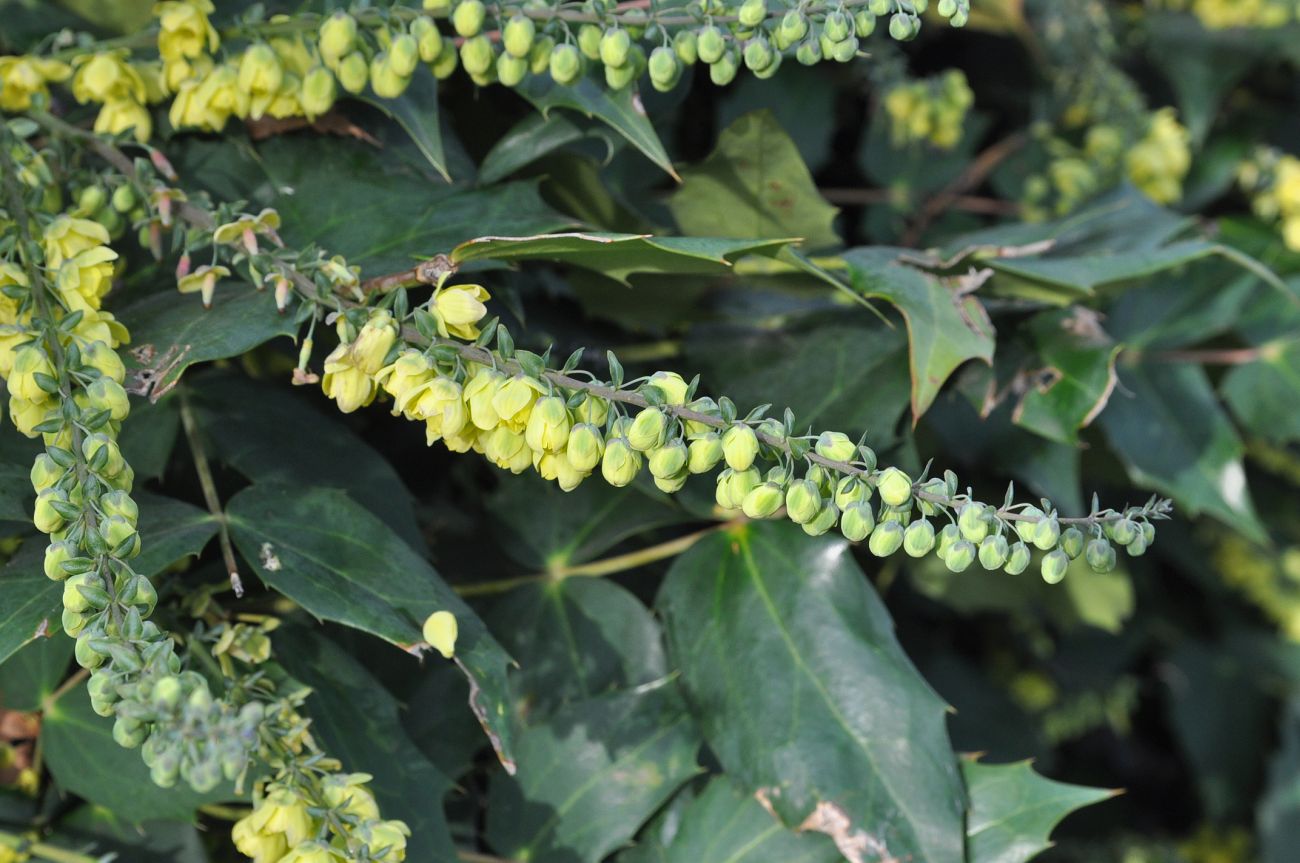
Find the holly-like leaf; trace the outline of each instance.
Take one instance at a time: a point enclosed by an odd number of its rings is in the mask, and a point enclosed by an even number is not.
[[[1059,822],[1077,809],[1094,804],[1113,796],[1112,791],[1054,782],[1036,773],[1029,761],[998,765],[981,763],[977,760],[963,760],[961,766],[970,799],[970,808],[967,814],[967,863],[1024,863],[1051,846],[1050,834]]]
[[[248,802],[247,788],[242,796],[236,794],[232,784],[226,783],[207,794],[199,794],[182,782],[171,788],[163,788],[154,784],[138,750],[122,748],[112,737],[114,720],[94,714],[84,683],[67,691],[44,712],[41,738],[48,767],[60,788],[105,808],[133,824],[147,819],[192,821],[198,807],[205,804],[239,799]]]
[[[654,840],[637,846],[630,852],[618,858],[621,863],[703,863],[707,861],[727,861],[731,863],[841,863],[844,859],[828,836],[814,833],[797,833],[785,827],[752,796],[745,795],[729,777],[722,775],[713,778],[703,792],[683,808],[675,820],[673,837],[666,845]]]
[[[457,264],[486,260],[510,261],[543,260],[567,263],[593,270],[626,284],[629,276],[639,273],[672,274],[724,274],[739,257],[747,255],[774,256],[793,240],[783,239],[753,240],[710,237],[656,237],[648,235],[602,233],[569,233],[522,237],[482,237],[465,242],[452,251],[451,258]]]
[[[602,142],[606,157],[612,156],[618,144],[610,130],[591,120],[571,116],[567,113],[552,112],[548,115],[531,112],[496,142],[480,165],[478,178],[480,183],[489,184],[501,181],[512,173],[561,148],[587,140]]]
[[[546,117],[557,108],[575,111],[605,123],[625,138],[648,158],[675,179],[679,178],[654,128],[647,117],[635,88],[613,90],[591,77],[585,77],[573,84],[560,85],[547,75],[530,76],[516,90]]]
[[[1210,514],[1257,541],[1266,537],[1252,504],[1242,460],[1243,446],[1233,426],[1221,408],[1203,369],[1193,364],[1151,363],[1120,366],[1120,389],[1101,416],[1101,424],[1113,450],[1126,467],[1133,483],[1171,496],[1188,514]]]
[[[501,856],[540,863],[595,863],[626,842],[674,791],[697,771],[698,733],[670,680],[659,684],[573,703],[548,720],[519,732],[516,750],[520,767],[517,778],[496,774],[490,784],[487,806],[487,839]]]
[[[485,618],[493,631],[501,634],[504,647],[514,656],[522,657],[519,671],[512,675],[512,687],[522,712],[546,715],[563,703],[647,684],[667,674],[659,625],[650,612],[633,594],[614,583],[598,579],[573,577],[542,585],[526,585],[511,592],[494,605]]]
[[[340,759],[345,770],[368,773],[374,778],[368,783],[385,818],[402,820],[412,829],[406,852],[410,860],[453,861],[456,855],[441,804],[453,782],[419,751],[403,729],[398,702],[347,650],[314,632],[294,625],[278,629],[274,636],[276,655],[292,676],[313,689],[305,705],[314,733],[331,756]]]
[[[683,170],[683,184],[667,202],[682,232],[695,236],[736,236],[758,238],[800,237],[806,249],[815,250],[839,245],[841,241],[832,226],[838,210],[822,198],[794,143],[769,111],[760,111],[742,116],[721,133],[716,149],[703,163]]]
[[[1013,414],[1013,421],[1020,426],[1052,440],[1072,445],[1078,442],[1078,430],[1089,425],[1104,408],[1117,381],[1115,362],[1121,348],[1109,340],[1093,321],[1080,312],[1048,312],[1037,317],[1029,324],[1043,365],[1030,370],[1026,389]]]
[[[710,747],[725,771],[774,810],[787,826],[828,834],[843,854],[857,863],[888,858],[922,863],[957,863],[964,860],[962,820],[964,793],[944,724],[945,705],[914,669],[895,639],[891,619],[841,539],[810,539],[796,525],[756,522],[702,540],[675,562],[658,596],[673,663],[680,669],[683,690]]]
[[[36,639],[0,665],[0,709],[34,712],[40,709],[46,697],[55,691],[68,668],[74,646],[74,640],[55,633],[52,637]]]
[[[1280,444],[1300,440],[1300,340],[1291,339],[1269,343],[1259,347],[1260,355],[1257,361],[1235,367],[1225,377],[1221,385],[1221,392],[1238,421],[1252,433]]]
[[[420,152],[437,172],[450,182],[446,157],[443,146],[438,99],[438,80],[428,66],[419,64],[403,92],[397,99],[382,99],[366,94],[360,98],[395,120],[410,137]]]
[[[961,296],[938,279],[898,262],[898,250],[879,248],[853,249],[844,255],[855,289],[866,296],[886,300],[898,308],[907,324],[912,382],[912,406],[914,421],[925,413],[950,375],[965,362],[975,358],[991,365],[995,343],[993,327],[982,304],[972,295]]]
[[[367,632],[405,649],[422,642],[421,624],[438,609],[452,612],[459,622],[456,661],[471,681],[471,704],[503,763],[513,768],[507,705],[506,668],[512,661],[476,616],[423,557],[414,552],[390,527],[340,490],[273,484],[255,484],[236,495],[227,503],[227,516],[237,549],[266,585],[289,597],[315,616]]]
[[[199,554],[218,530],[217,520],[211,513],[187,503],[146,492],[136,492],[134,498],[139,508],[138,526],[141,538],[141,550],[139,556],[131,561],[132,566],[138,573],[152,577],[182,558]]]
[[[0,664],[4,662],[22,647],[41,635],[52,634],[59,638],[60,625],[62,585],[47,578],[43,572],[43,553],[45,545],[38,537],[27,541],[0,571],[0,596],[5,597],[0,607]]]
[[[211,309],[205,309],[195,297],[166,291],[151,295],[127,307],[120,316],[131,324],[132,347],[123,354],[128,363],[127,391],[157,401],[179,383],[183,373],[195,364],[237,356],[279,336],[293,336],[298,329],[289,316],[278,314],[271,291],[258,292],[249,285],[230,283],[219,286]]]

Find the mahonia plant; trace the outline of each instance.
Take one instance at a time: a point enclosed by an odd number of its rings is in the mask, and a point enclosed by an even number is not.
[[[42,566],[47,577],[63,583],[62,630],[76,639],[75,660],[90,673],[87,687],[94,712],[114,719],[113,737],[122,747],[139,748],[155,783],[167,788],[181,781],[203,793],[225,782],[243,782],[264,764],[272,771],[254,779],[255,809],[234,826],[236,847],[257,861],[401,861],[405,856],[406,825],[381,819],[363,774],[345,774],[318,749],[297,709],[307,693],[300,689],[283,693],[254,667],[268,657],[241,650],[249,668],[227,676],[224,692],[214,692],[207,677],[189,667],[174,638],[148,618],[158,598],[153,584],[130,565],[140,551],[139,509],[132,497],[133,473],[116,442],[129,411],[124,364],[116,349],[130,340],[126,329],[101,307],[118,259],[102,223],[45,208],[54,180],[43,156],[7,125],[0,140],[0,178],[5,186],[4,217],[0,219],[0,374],[10,395],[8,412],[18,431],[45,443],[31,470],[35,527],[50,537]],[[223,656],[230,654],[240,631],[234,629],[228,644],[218,645]]]

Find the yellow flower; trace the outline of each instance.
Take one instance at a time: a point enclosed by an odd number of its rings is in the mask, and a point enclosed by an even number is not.
[[[27,285],[27,277],[19,265],[0,260],[0,288],[11,285],[23,287]],[[18,323],[18,314],[19,304],[17,300],[0,292],[0,327]]]
[[[340,859],[330,850],[328,846],[319,842],[311,842],[295,846],[285,857],[281,858],[280,863],[337,863]]]
[[[145,83],[139,72],[128,63],[129,51],[124,48],[114,51],[102,51],[75,61],[76,71],[72,79],[71,87],[73,95],[79,103],[118,101],[144,102],[147,96]]]
[[[321,789],[325,802],[330,808],[364,821],[378,820],[379,811],[373,795],[364,785],[373,777],[363,773],[331,775],[322,781]]]
[[[239,852],[252,859],[253,863],[277,863],[288,851],[288,846],[283,833],[260,833],[252,826],[257,817],[255,813],[238,820],[232,830],[232,839]]]
[[[43,403],[36,403],[11,395],[9,403],[10,416],[16,429],[25,436],[29,438],[36,438],[39,433],[35,431],[35,427],[49,418],[58,415],[58,409]]]
[[[426,421],[426,443],[431,443],[440,438],[455,435],[465,427],[468,421],[468,415],[460,385],[449,378],[438,377],[425,384],[410,403],[408,413],[413,419]]]
[[[31,107],[34,95],[48,96],[48,83],[66,80],[71,75],[71,68],[63,62],[28,56],[0,56],[0,110],[15,112],[26,111]]]
[[[45,228],[43,235],[43,243],[46,267],[57,268],[64,260],[92,247],[107,245],[110,239],[107,229],[103,225],[90,220],[60,215]]]
[[[133,129],[135,139],[144,144],[152,134],[152,116],[148,109],[138,102],[128,99],[114,99],[105,103],[96,118],[93,131],[101,134],[116,135]]]
[[[1191,166],[1190,134],[1178,121],[1174,109],[1166,108],[1155,113],[1146,136],[1129,150],[1126,163],[1130,180],[1149,197],[1158,203],[1172,203],[1182,196],[1182,182]]]
[[[220,131],[231,115],[242,117],[248,115],[249,97],[238,86],[238,75],[234,67],[228,63],[214,69],[200,79],[191,79],[181,84],[168,114],[173,125],[178,128],[192,127],[210,131]]]
[[[342,9],[336,11],[320,25],[318,47],[325,63],[332,68],[336,67],[342,58],[353,50],[356,42],[357,26],[355,19]]]
[[[82,360],[83,364],[93,367],[103,375],[110,378],[120,384],[125,380],[125,367],[121,359],[111,347],[103,341],[91,341],[81,346]]]
[[[355,364],[368,375],[377,375],[384,366],[384,361],[395,343],[399,334],[399,325],[389,311],[382,309],[372,313],[368,321],[361,329],[356,340],[351,347],[351,353]]]
[[[647,384],[657,388],[663,395],[667,403],[671,405],[685,405],[686,395],[690,385],[677,373],[659,371],[650,376]]]
[[[215,52],[219,44],[219,36],[208,19],[208,15],[215,11],[213,4],[207,0],[164,0],[153,7],[154,14],[159,18],[160,30],[158,40],[159,53],[166,62],[184,59],[193,59],[205,53]]]
[[[231,273],[227,267],[220,265],[203,265],[178,280],[178,291],[183,294],[199,292],[205,309],[211,307],[218,279],[228,277]]]
[[[429,382],[433,380],[435,375],[432,361],[420,351],[411,348],[402,351],[394,362],[380,370],[376,378],[383,388],[394,400],[394,415],[406,411],[408,404],[421,393]]]
[[[476,339],[480,332],[476,325],[486,314],[485,302],[490,299],[490,294],[481,285],[461,285],[439,290],[435,295],[431,309],[437,322],[440,335],[444,337],[455,337],[466,340]]]
[[[284,79],[284,70],[279,58],[273,49],[265,43],[259,43],[249,46],[240,59],[236,86],[250,99],[249,115],[254,119],[259,119],[278,92]]]
[[[196,85],[214,69],[215,65],[213,59],[205,54],[189,60],[181,59],[166,62],[162,67],[162,78],[161,82],[167,93],[176,93],[184,82],[194,80]]]
[[[282,222],[276,210],[265,207],[258,215],[243,214],[234,221],[221,225],[214,230],[213,241],[219,244],[230,244],[241,243],[250,254],[256,254],[258,250],[257,235],[262,234],[274,237]]]
[[[512,430],[504,424],[487,434],[484,444],[484,456],[500,468],[508,470],[515,474],[520,474],[532,465],[532,453],[527,445],[523,434]]]
[[[322,381],[322,388],[326,395],[336,401],[340,410],[345,413],[350,413],[372,402],[376,394],[377,387],[371,376],[356,366],[348,345],[341,344],[325,359]]]
[[[305,40],[300,36],[271,38],[269,42],[286,74],[290,74],[301,77],[317,63]],[[271,18],[271,24],[291,21],[290,17],[285,15],[276,15]]]
[[[335,76],[328,69],[319,66],[309,70],[303,78],[299,99],[304,113],[308,119],[313,119],[328,112],[334,103],[336,96]]]
[[[402,821],[391,820],[366,823],[359,827],[357,834],[368,846],[373,859],[378,863],[400,863],[406,859],[406,843],[410,833],[409,827]]]
[[[308,811],[307,803],[294,791],[286,787],[273,785],[267,789],[267,794],[247,818],[250,822],[250,829],[261,834],[281,834],[290,846],[297,846],[306,841],[317,832],[317,824]]]
[[[563,450],[567,442],[572,422],[564,399],[558,396],[548,396],[537,400],[533,407],[525,429],[525,436],[528,446],[535,451],[557,453]]]
[[[13,365],[7,378],[8,391],[14,397],[38,404],[43,404],[51,398],[51,394],[41,388],[36,379],[37,374],[53,378],[55,371],[44,351],[37,344],[33,343],[18,349],[15,353]]]
[[[468,406],[471,421],[480,430],[487,431],[495,428],[500,422],[500,417],[493,405],[493,398],[497,390],[505,380],[505,376],[492,368],[484,366],[478,368],[465,384],[463,395]]]
[[[17,346],[22,343],[28,341],[31,337],[24,328],[13,325],[0,325],[0,377],[8,377],[12,370]]]
[[[82,318],[73,329],[73,333],[80,344],[101,342],[114,349],[121,344],[127,344],[131,341],[128,331],[110,312],[94,309],[85,311]]]
[[[512,431],[521,433],[525,430],[535,403],[539,395],[545,392],[545,387],[535,379],[524,375],[516,375],[503,383],[498,387],[492,398],[492,405],[501,422]]]
[[[67,307],[73,311],[87,311],[99,309],[103,297],[111,286],[114,267],[113,263],[119,256],[108,246],[95,246],[77,253],[63,261],[58,270],[56,284]]]

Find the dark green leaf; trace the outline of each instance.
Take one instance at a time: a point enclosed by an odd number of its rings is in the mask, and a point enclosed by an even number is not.
[[[118,860],[134,863],[206,863],[209,858],[197,826],[177,822],[151,821],[138,824],[108,809],[94,805],[84,805],[58,821],[55,833],[49,838],[52,844],[83,851],[89,847],[97,854],[116,852]]]
[[[945,705],[917,673],[895,640],[891,619],[841,540],[809,538],[791,524],[753,523],[703,540],[677,560],[661,590],[657,604],[665,620],[671,658],[681,670],[685,695],[721,765],[750,793],[760,793],[787,825],[828,833],[842,851],[856,847],[862,859],[908,859],[922,863],[962,862],[963,790],[944,724]]]
[[[696,273],[709,274],[725,273],[739,257],[751,254],[769,256],[777,254],[790,240],[747,240],[712,238],[653,237],[645,235],[591,233],[570,233],[523,237],[483,237],[465,242],[452,251],[452,259],[459,264],[481,260],[519,261],[526,260],[545,260],[563,262],[594,270],[626,284],[629,276],[637,273],[678,274]]]
[[[1155,363],[1120,366],[1120,389],[1101,416],[1101,425],[1117,456],[1125,465],[1133,483],[1169,495],[1190,515],[1210,514],[1257,541],[1265,536],[1252,504],[1241,459],[1243,448],[1237,433],[1220,407],[1202,368],[1193,364]]]
[[[1024,863],[1051,846],[1050,834],[1061,820],[1075,810],[1105,800],[1113,795],[1112,791],[1065,784],[1046,779],[1035,772],[1029,761],[1007,764],[983,764],[976,760],[963,760],[961,766],[970,799],[970,809],[967,815],[967,863]]]
[[[145,820],[192,820],[198,807],[203,804],[237,799],[229,783],[207,794],[198,794],[181,782],[171,788],[162,788],[153,783],[139,751],[122,748],[112,737],[113,719],[94,714],[84,685],[79,685],[63,694],[44,714],[41,737],[49,770],[60,787],[104,808],[133,823]]]
[[[832,226],[838,210],[822,198],[796,147],[769,111],[758,111],[741,117],[721,133],[716,149],[702,164],[683,170],[683,184],[668,203],[683,233],[696,236],[737,236],[765,239],[802,237],[806,249],[813,250],[841,244]]]
[[[43,556],[45,545],[43,538],[28,539],[0,571],[0,595],[5,598],[0,607],[0,664],[33,639],[45,633],[60,637],[62,602],[62,585],[47,578],[43,572]]]
[[[765,810],[754,797],[743,794],[733,781],[724,775],[714,777],[700,795],[684,807],[675,820],[675,831],[670,842],[665,845],[655,842],[640,844],[630,853],[619,857],[620,863],[632,863],[633,859],[647,863],[700,863],[716,861],[731,863],[841,863],[845,859],[827,836],[791,831]]]
[[[613,154],[617,142],[610,137],[612,133],[591,121],[575,118],[570,115],[552,112],[548,115],[530,113],[497,141],[482,162],[479,172],[479,183],[486,184],[499,182],[514,172],[556,150],[581,141],[588,140],[603,142],[607,157]]]
[[[275,632],[276,655],[291,674],[314,690],[305,705],[315,733],[331,756],[340,759],[345,770],[373,775],[370,785],[384,818],[402,820],[412,829],[406,852],[410,860],[453,861],[455,855],[441,803],[452,782],[414,746],[402,727],[398,703],[349,652],[313,631],[291,625]]]
[[[218,525],[211,513],[187,503],[146,492],[138,492],[133,496],[139,507],[138,523],[141,541],[140,555],[132,561],[132,567],[142,575],[155,576],[171,564],[187,556],[200,554],[207,543],[217,533]]]
[[[655,686],[588,699],[563,709],[546,722],[520,731],[516,748],[520,769],[516,779],[496,773],[490,786],[487,807],[487,839],[496,851],[507,858],[543,863],[594,863],[630,840],[637,830],[681,784],[695,774],[699,736],[670,681]]]
[[[855,289],[866,296],[886,300],[898,308],[907,323],[912,382],[912,407],[915,421],[929,408],[945,381],[957,368],[970,359],[992,363],[995,333],[986,311],[978,299],[971,295],[961,296],[935,278],[898,262],[898,250],[862,248],[845,253]]]
[[[438,80],[427,66],[420,64],[416,69],[405,91],[396,99],[381,99],[367,95],[360,98],[394,119],[411,138],[421,153],[435,170],[450,182],[443,145],[438,100]]]
[[[556,107],[575,111],[609,125],[658,166],[676,179],[677,175],[663,146],[647,117],[635,89],[631,87],[616,91],[588,76],[571,85],[558,85],[547,75],[530,76],[517,90],[544,115],[549,117]]]
[[[1290,863],[1300,838],[1300,699],[1293,695],[1281,712],[1281,745],[1272,757],[1268,768],[1268,786],[1259,802],[1256,817],[1260,841],[1260,863]]]
[[[1116,383],[1115,362],[1121,347],[1113,344],[1090,318],[1081,313],[1050,312],[1035,317],[1030,326],[1043,366],[1029,371],[1028,387],[1012,415],[1016,424],[1049,439],[1072,445],[1078,442],[1078,430],[1089,425],[1105,406]]]
[[[290,317],[278,313],[271,291],[258,292],[246,284],[229,283],[218,286],[212,309],[204,309],[196,297],[166,291],[145,297],[121,312],[122,319],[130,322],[133,342],[131,350],[124,353],[129,363],[127,391],[156,401],[177,385],[183,373],[193,364],[237,356],[279,336],[292,336],[298,331]]]
[[[45,698],[54,692],[68,668],[75,641],[56,632],[53,636],[35,640],[24,647],[0,666],[0,708],[29,712],[39,711]]]
[[[1222,394],[1239,422],[1253,434],[1278,443],[1286,443],[1300,439],[1300,340],[1290,340],[1263,345],[1259,360],[1232,369],[1223,380],[1221,387]]]
[[[618,689],[630,689],[658,679],[666,673],[660,629],[651,612],[632,594],[612,582],[591,578],[572,577],[562,580],[518,588],[494,605],[485,618],[493,631],[501,634],[504,647],[514,656],[522,657],[519,671],[512,675],[512,688],[518,700],[520,711],[528,715],[547,715],[561,704]]]
[[[233,497],[226,506],[232,534],[240,553],[267,585],[294,600],[313,615],[368,632],[405,649],[422,642],[421,624],[436,610],[452,611],[460,626],[455,658],[472,682],[471,703],[504,764],[512,765],[505,669],[511,660],[470,609],[446,584],[428,562],[413,551],[392,529],[340,490],[270,484],[252,486]]]

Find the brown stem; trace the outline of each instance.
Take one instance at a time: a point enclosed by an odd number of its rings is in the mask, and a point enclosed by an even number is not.
[[[228,573],[231,586],[237,598],[242,597],[244,592],[237,562],[230,535],[227,518],[221,503],[211,468],[196,420],[187,394],[183,389],[180,396],[180,417],[193,458],[205,503],[218,527],[218,539],[221,552]]]
[[[1251,364],[1265,358],[1267,354],[1267,345],[1248,348],[1228,349],[1194,349],[1161,351],[1151,355],[1152,359],[1163,362],[1190,363],[1231,366]]]
[[[824,188],[819,190],[822,196],[832,204],[848,206],[863,206],[893,203],[898,197],[891,189],[857,188]],[[959,195],[953,198],[951,205],[952,209],[985,215],[1004,216],[1016,216],[1021,210],[1021,205],[1016,202],[992,198],[967,195]]]
[[[949,186],[927,201],[916,219],[904,234],[902,241],[903,246],[915,246],[931,223],[951,207],[966,193],[982,184],[997,166],[1025,145],[1027,138],[1023,133],[1015,133],[992,145],[977,156]]]

